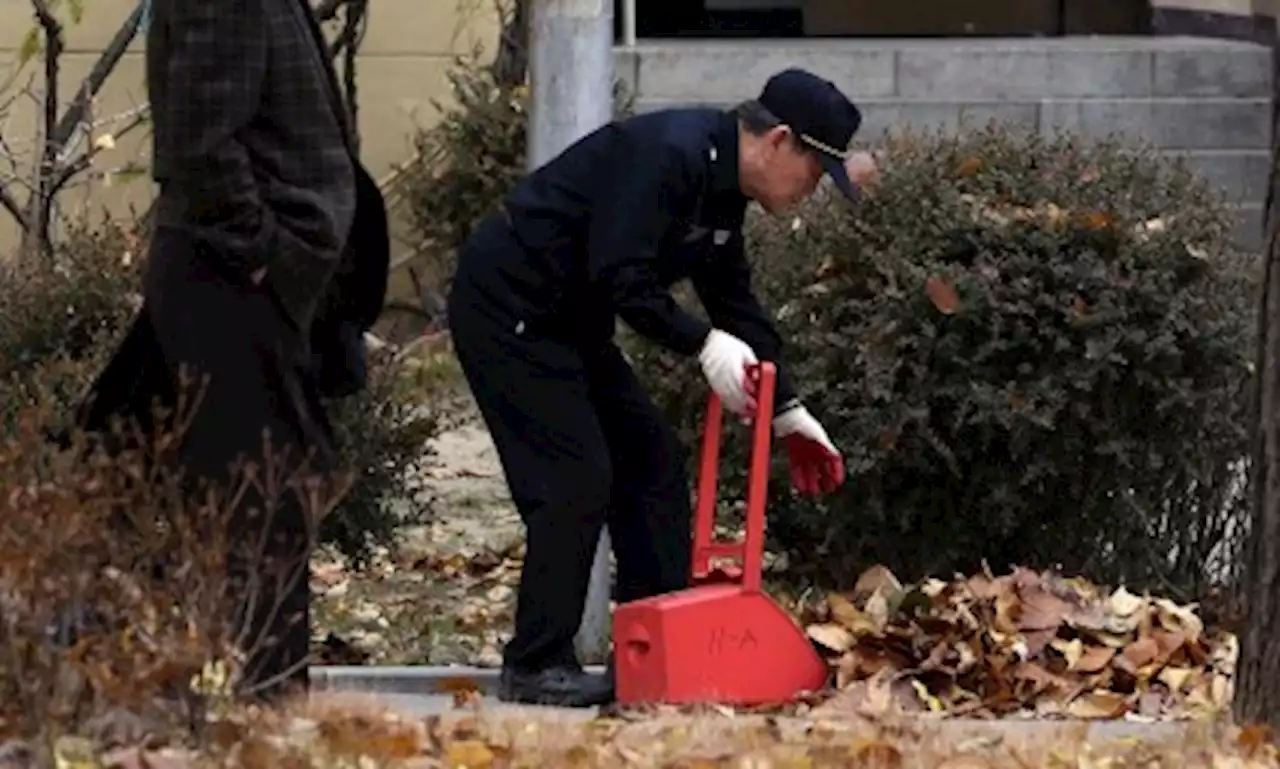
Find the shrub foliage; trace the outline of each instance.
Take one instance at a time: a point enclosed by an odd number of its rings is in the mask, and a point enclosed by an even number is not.
[[[0,283],[0,305],[6,308],[0,319],[0,423],[8,436],[17,428],[16,419],[26,409],[36,408],[48,413],[66,415],[108,359],[142,301],[137,282],[147,243],[130,230],[108,224],[80,227],[58,247],[53,260],[29,258],[11,266]],[[415,470],[428,454],[426,443],[436,432],[437,416],[428,395],[406,381],[400,366],[390,354],[376,354],[369,387],[360,394],[333,404],[332,417],[348,467],[360,480],[332,514],[325,518],[319,536],[320,542],[333,545],[358,562],[365,558],[374,545],[389,544],[398,529],[429,514]],[[411,505],[395,504],[409,498]]]
[[[1179,594],[1200,593],[1230,565],[1246,500],[1241,480],[1247,448],[1247,392],[1253,294],[1248,263],[1229,246],[1230,212],[1199,178],[1143,148],[1012,135],[993,128],[959,137],[902,135],[884,148],[882,189],[853,208],[828,197],[810,203],[793,219],[752,218],[750,237],[759,290],[777,313],[806,402],[845,454],[851,478],[839,495],[817,502],[798,499],[775,472],[769,521],[774,544],[790,555],[793,574],[839,584],[877,561],[909,575],[969,573],[985,558],[997,570],[1013,563],[1062,567],[1104,581],[1154,585]],[[634,338],[629,346],[663,407],[695,438],[705,396],[694,369]],[[740,491],[743,442],[731,440],[726,495]]]

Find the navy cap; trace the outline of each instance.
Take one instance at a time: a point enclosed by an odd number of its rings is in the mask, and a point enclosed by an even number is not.
[[[766,83],[757,101],[784,124],[790,127],[800,141],[817,152],[825,171],[844,195],[851,200],[856,200],[857,193],[845,167],[851,141],[861,123],[862,116],[858,108],[831,82],[803,69],[789,68],[774,75]]]

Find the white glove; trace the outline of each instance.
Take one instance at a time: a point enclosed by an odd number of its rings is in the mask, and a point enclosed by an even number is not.
[[[754,400],[746,390],[747,367],[758,362],[754,351],[743,341],[727,333],[714,329],[708,335],[698,356],[706,380],[728,410],[740,416],[748,415],[754,407]]]

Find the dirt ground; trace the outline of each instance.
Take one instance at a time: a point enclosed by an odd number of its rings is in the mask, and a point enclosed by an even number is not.
[[[500,665],[500,651],[509,631],[523,542],[522,530],[508,494],[495,449],[468,396],[463,392],[454,426],[434,439],[434,455],[421,471],[427,475],[428,495],[411,504],[433,504],[434,524],[407,529],[398,547],[379,553],[370,567],[355,571],[331,554],[322,554],[313,561],[313,586],[316,597],[312,617],[323,660],[336,663],[401,664],[470,664],[488,666]]]

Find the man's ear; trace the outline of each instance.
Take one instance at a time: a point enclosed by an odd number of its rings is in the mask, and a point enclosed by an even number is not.
[[[776,150],[783,146],[791,140],[793,133],[789,126],[783,125],[777,125],[770,129],[764,136],[765,142],[771,149]]]

